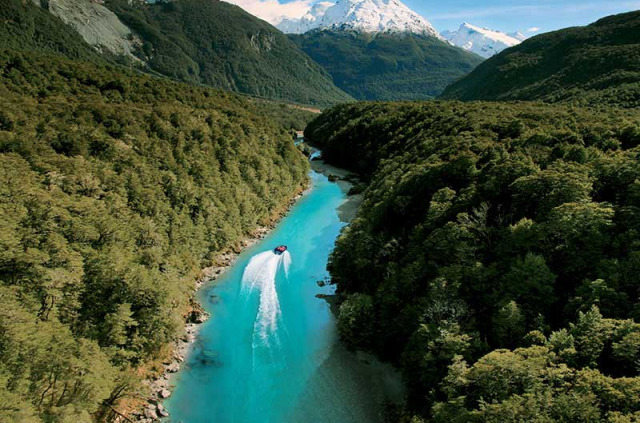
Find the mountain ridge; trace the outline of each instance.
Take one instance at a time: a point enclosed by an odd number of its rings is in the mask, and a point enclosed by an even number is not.
[[[520,33],[514,33],[510,34],[500,31],[476,26],[466,22],[464,22],[457,31],[445,31],[440,34],[454,45],[479,55],[485,58],[489,58],[499,53],[505,49],[519,44],[527,37]]]
[[[0,46],[19,50],[34,50],[58,53],[72,59],[117,63],[128,67],[180,81],[273,100],[319,107],[354,100],[334,85],[328,73],[274,27],[246,12],[239,7],[228,3],[191,0],[149,3],[143,0],[107,0],[103,1],[83,0],[52,0],[48,1],[26,0],[4,0],[0,13]]]
[[[318,29],[359,31],[371,33],[411,33],[431,36],[442,39],[440,35],[427,20],[398,0],[337,0],[336,3],[326,2],[321,2],[313,6],[309,12],[299,19],[283,19],[275,26],[286,33],[295,33],[299,34]]]
[[[516,46],[506,50],[485,62],[467,76],[448,87],[442,95],[443,99],[504,101],[509,100],[557,102],[575,102],[582,104],[601,105],[605,104],[626,107],[640,107],[640,10],[603,18],[587,26],[569,28],[535,36]]]

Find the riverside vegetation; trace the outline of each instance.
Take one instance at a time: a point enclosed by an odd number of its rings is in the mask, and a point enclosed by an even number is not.
[[[122,397],[136,394],[139,375],[135,370],[156,357],[180,331],[196,278],[221,250],[232,247],[257,226],[271,220],[306,182],[308,163],[292,144],[290,130],[272,119],[281,114],[280,106],[246,100],[234,95],[131,73],[113,66],[71,61],[56,55],[5,50],[0,52],[0,403],[0,422],[73,422],[107,418]]]
[[[364,202],[355,220],[345,229],[330,260],[330,270],[342,299],[338,327],[343,341],[354,348],[369,350],[401,366],[407,378],[410,394],[408,406],[394,417],[406,422],[631,422],[640,419],[640,310],[638,279],[640,262],[640,111],[620,109],[582,109],[569,106],[528,103],[483,103],[431,102],[427,103],[368,103],[338,106],[327,111],[309,125],[305,135],[320,146],[327,161],[358,172],[368,180]]]

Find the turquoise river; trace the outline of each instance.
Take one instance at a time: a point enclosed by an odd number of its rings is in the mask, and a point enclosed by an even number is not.
[[[262,241],[243,252],[223,276],[200,291],[200,301],[212,316],[202,327],[183,368],[171,381],[176,388],[165,404],[172,416],[167,420],[173,423],[239,423],[380,422],[384,401],[401,399],[401,384],[393,371],[370,357],[348,353],[338,341],[335,318],[328,303],[316,295],[333,293],[333,286],[319,286],[318,282],[328,278],[327,261],[341,229],[347,224],[340,219],[338,211],[347,200],[345,189],[313,170],[310,175],[312,186],[271,233]],[[288,246],[288,253],[278,256],[271,250],[282,243]]]

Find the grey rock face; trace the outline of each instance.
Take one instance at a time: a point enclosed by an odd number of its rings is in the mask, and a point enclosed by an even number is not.
[[[102,4],[102,0],[49,0],[43,3],[39,0],[32,0],[38,5],[48,9],[50,13],[59,18],[65,23],[71,26],[83,37],[86,42],[101,51],[105,51],[118,55],[123,55],[135,60],[139,60],[133,54],[136,46],[139,42],[131,31],[115,14]]]

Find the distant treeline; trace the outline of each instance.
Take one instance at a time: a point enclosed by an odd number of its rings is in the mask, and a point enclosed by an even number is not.
[[[233,247],[248,233],[275,217],[306,182],[308,166],[304,157],[294,148],[290,129],[272,121],[286,121],[288,109],[262,102],[248,101],[235,95],[125,72],[116,67],[69,61],[58,56],[1,50],[0,54],[0,422],[84,422],[107,415],[122,396],[135,394],[139,376],[134,370],[155,357],[180,332],[194,283],[203,268],[213,263],[218,252]]]
[[[309,125],[305,135],[320,146],[327,161],[360,172],[368,181],[364,203],[352,224],[344,230],[331,257],[330,270],[343,301],[339,313],[339,332],[349,346],[370,350],[402,366],[409,385],[410,401],[400,420],[415,422],[631,422],[640,419],[640,268],[640,114],[637,110],[587,109],[529,103],[485,103],[433,102],[429,103],[365,103],[331,108]]]

